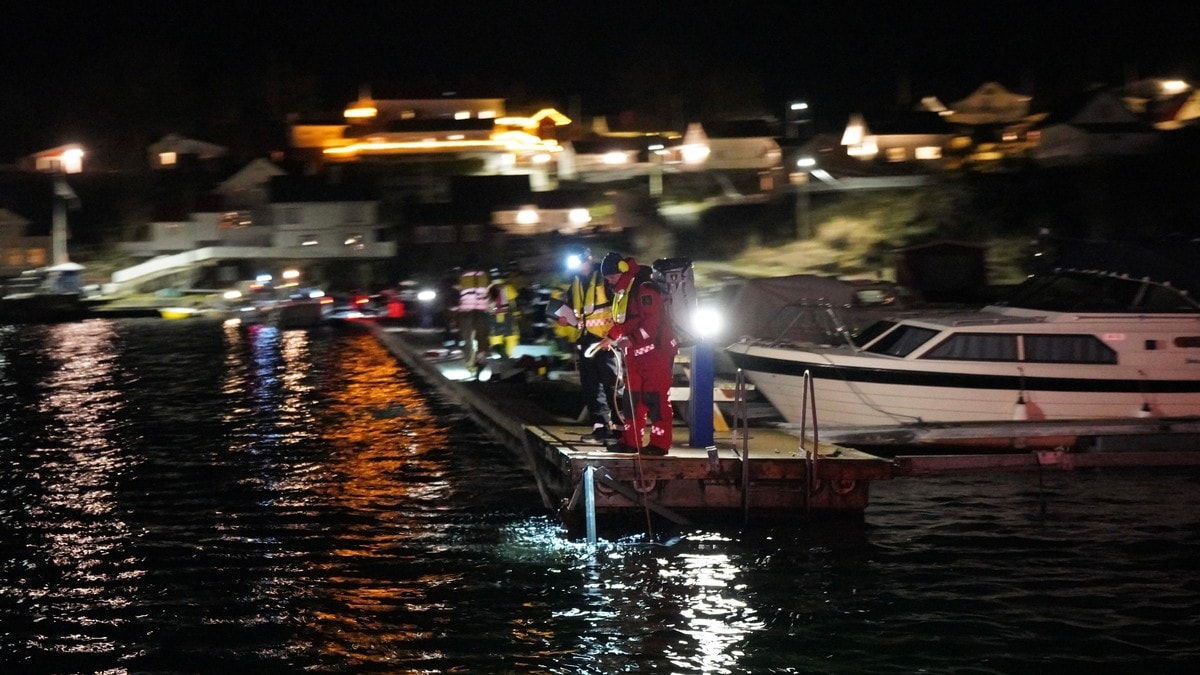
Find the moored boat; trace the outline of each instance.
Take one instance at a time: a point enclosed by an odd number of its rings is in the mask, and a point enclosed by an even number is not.
[[[967,312],[916,312],[879,321],[840,345],[801,344],[749,338],[726,348],[729,356],[788,422],[801,423],[806,374],[812,381],[812,409],[820,426],[881,428],[931,424],[958,425],[1044,421],[1183,418],[1200,415],[1200,305],[1183,288],[1141,277],[1080,269],[1061,269],[1026,280],[1006,302]]]

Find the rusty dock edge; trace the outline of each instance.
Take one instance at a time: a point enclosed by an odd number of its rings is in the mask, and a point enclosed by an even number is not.
[[[601,446],[580,442],[580,436],[590,430],[572,419],[528,421],[528,406],[514,400],[511,387],[500,396],[485,383],[454,381],[403,332],[372,325],[371,332],[398,359],[464,409],[497,440],[515,452],[535,479],[545,506],[567,518],[581,506],[583,485],[593,486],[590,499],[596,513],[651,510],[674,522],[688,522],[688,516],[748,517],[752,514],[803,518],[808,512],[861,515],[867,506],[870,481],[892,478],[892,461],[847,448],[822,444],[814,458],[810,450],[800,449],[797,435],[769,428],[752,427],[744,440],[732,431],[714,438],[714,448],[687,448],[688,429],[675,426],[676,443],[668,457],[608,453]],[[562,396],[580,397],[579,391],[564,388]]]

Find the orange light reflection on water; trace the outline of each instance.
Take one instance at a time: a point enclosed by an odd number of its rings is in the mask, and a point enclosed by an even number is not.
[[[305,508],[318,505],[321,511],[341,513],[345,526],[326,532],[328,550],[288,592],[320,607],[303,619],[312,636],[294,649],[316,649],[343,664],[385,664],[398,653],[412,654],[415,643],[429,638],[428,632],[394,623],[395,613],[450,612],[428,596],[431,590],[461,581],[456,575],[430,572],[419,579],[380,578],[365,570],[385,569],[412,542],[441,537],[440,519],[427,517],[454,496],[448,470],[450,433],[433,415],[421,391],[376,339],[366,334],[338,337],[336,350],[320,354],[319,374],[309,372],[316,348],[308,331],[279,331],[271,326],[227,326],[226,392],[249,392],[254,401],[276,401],[279,418],[302,424],[279,424],[295,437],[271,438],[272,444],[311,443],[322,448],[322,458],[303,466],[278,466],[266,486],[280,507]],[[261,590],[267,606],[279,580],[262,579]],[[261,452],[250,440],[234,451]],[[379,617],[391,615],[392,624]]]

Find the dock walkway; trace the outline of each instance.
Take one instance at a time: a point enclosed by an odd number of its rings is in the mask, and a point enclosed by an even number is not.
[[[822,443],[815,453],[810,442],[802,448],[798,434],[766,427],[744,427],[714,432],[713,447],[688,448],[689,430],[677,421],[673,449],[664,457],[612,453],[580,438],[591,430],[579,421],[582,393],[571,379],[534,376],[482,381],[468,379],[457,354],[447,352],[440,343],[440,333],[376,325],[371,330],[390,352],[472,415],[498,439],[519,453],[536,479],[546,507],[571,514],[587,499],[593,499],[596,513],[649,509],[675,522],[686,522],[690,514],[748,515],[763,512],[803,517],[809,511],[861,514],[867,505],[869,482],[892,477],[892,461],[843,447]],[[591,498],[584,489],[592,483]]]

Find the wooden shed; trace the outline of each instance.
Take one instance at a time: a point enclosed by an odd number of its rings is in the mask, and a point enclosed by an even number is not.
[[[937,240],[896,250],[896,277],[899,284],[912,290],[926,302],[976,302],[986,297],[987,282],[986,265],[986,246],[977,243],[948,240]]]

